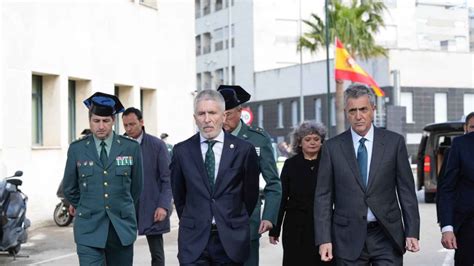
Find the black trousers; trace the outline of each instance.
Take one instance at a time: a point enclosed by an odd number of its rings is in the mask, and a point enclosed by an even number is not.
[[[474,217],[471,217],[462,224],[458,231],[456,235],[457,247],[458,247],[455,252],[455,256],[454,258],[456,266],[462,266],[467,265],[471,266],[474,265]]]
[[[104,249],[77,244],[77,252],[79,259],[80,265],[95,266],[113,265],[124,266],[129,266],[133,265],[133,244],[127,246],[123,246],[112,224],[110,222],[106,245]]]
[[[160,235],[146,235],[147,240],[151,256],[151,265],[154,266],[164,266],[165,264],[165,260],[163,244],[163,238],[162,234],[158,234]]]
[[[238,266],[242,266],[244,263],[236,263],[231,260],[226,253],[222,244],[220,240],[219,235],[217,229],[211,231],[209,240],[205,249],[198,259],[194,262],[189,264],[179,264],[182,266]]]
[[[395,248],[390,239],[381,226],[377,223],[369,223],[367,230],[367,237],[365,242],[364,247],[359,258],[354,261],[351,261],[340,258],[336,258],[337,265],[367,265],[380,266],[403,265],[403,257],[401,253],[397,250]]]

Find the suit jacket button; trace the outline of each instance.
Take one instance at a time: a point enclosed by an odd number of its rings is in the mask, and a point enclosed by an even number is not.
[[[108,174],[108,172],[104,170],[103,174],[106,175]]]

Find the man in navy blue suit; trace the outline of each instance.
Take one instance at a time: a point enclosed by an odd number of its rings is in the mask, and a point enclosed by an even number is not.
[[[225,120],[225,101],[219,92],[212,90],[204,90],[199,92],[194,101],[194,116],[199,132],[190,138],[174,146],[171,168],[171,180],[175,206],[179,218],[178,251],[178,258],[181,265],[242,265],[249,255],[250,236],[249,227],[249,218],[257,202],[259,194],[259,176],[258,157],[254,148],[250,143],[224,132],[222,128]]]
[[[474,132],[469,131],[474,127],[474,112],[466,116],[466,130],[467,134],[454,139],[449,155],[444,177],[438,189],[440,220],[442,235],[441,241],[443,246],[448,249],[456,249],[455,254],[455,265],[474,265],[474,231]]]

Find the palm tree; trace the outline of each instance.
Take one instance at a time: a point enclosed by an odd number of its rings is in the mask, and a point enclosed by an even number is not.
[[[380,28],[385,26],[383,18],[383,12],[387,9],[383,1],[377,0],[352,0],[348,5],[344,5],[341,0],[330,0],[328,4],[329,14],[328,12],[329,45],[333,42],[336,36],[344,43],[345,47],[354,58],[358,57],[366,60],[369,58],[379,56],[387,56],[386,50],[381,46],[375,44],[374,36]],[[298,49],[306,48],[315,53],[326,46],[325,31],[325,21],[315,14],[312,14],[310,20],[303,20],[304,23],[310,27],[309,31],[303,34],[299,41]],[[344,123],[343,80],[336,80],[336,132],[340,133],[344,131]]]

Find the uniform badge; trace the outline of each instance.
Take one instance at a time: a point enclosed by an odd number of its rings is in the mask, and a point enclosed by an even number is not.
[[[77,161],[77,167],[80,167],[81,166],[81,162],[79,161]]]
[[[94,165],[93,161],[89,161],[89,166],[93,166]]]
[[[256,152],[259,157],[260,155],[260,147],[255,147]]]
[[[133,157],[131,156],[117,156],[116,159],[116,165],[119,166],[129,166],[133,165]]]

